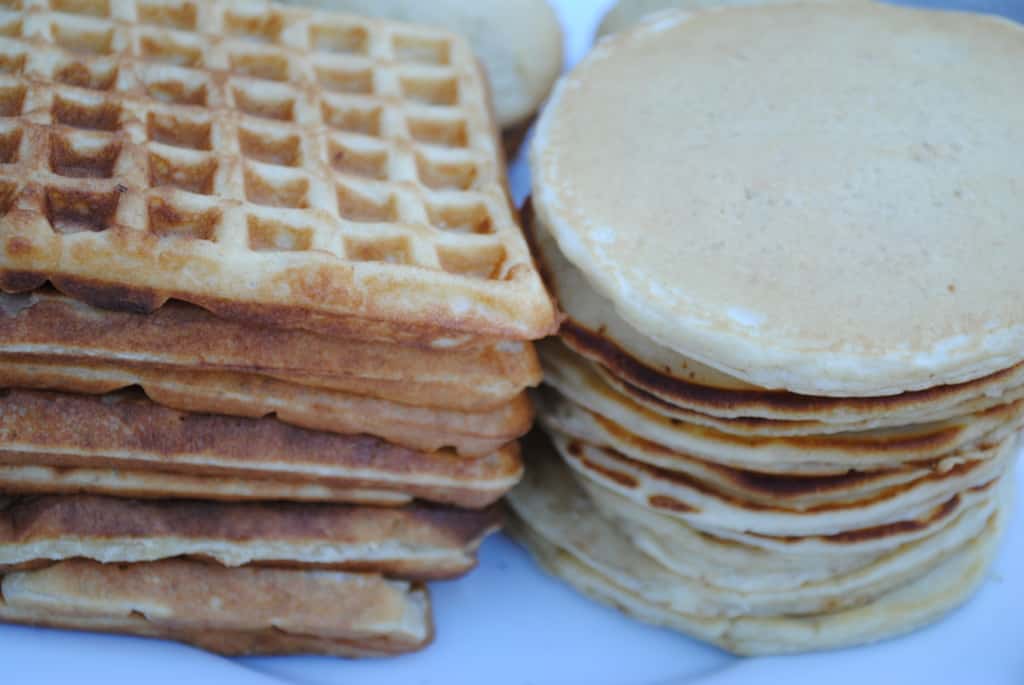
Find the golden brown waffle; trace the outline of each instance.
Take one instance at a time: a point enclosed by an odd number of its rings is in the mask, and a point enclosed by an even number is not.
[[[489,410],[514,399],[524,388],[539,383],[542,373],[532,344],[515,342],[490,343],[449,350],[334,339],[304,331],[251,326],[219,318],[199,308],[173,301],[149,315],[98,309],[48,290],[18,295],[0,294],[0,353],[31,354],[58,360],[84,358],[175,369],[245,372],[274,377],[296,384],[332,389],[408,404],[466,411]]]
[[[424,587],[371,574],[243,567],[230,569],[194,561],[177,559],[133,564],[102,564],[85,560],[63,561],[43,569],[10,573],[3,577],[3,596],[0,600],[0,620],[25,624],[124,633],[173,639],[225,654],[263,654],[316,653],[356,656],[384,655],[412,651],[426,646],[433,636],[429,597]]]
[[[133,393],[87,396],[11,389],[0,397],[0,464],[23,467],[53,467],[97,469],[124,469],[128,471],[213,478],[214,492],[198,491],[191,495],[232,499],[233,490],[217,493],[224,477],[323,487],[316,499],[343,500],[347,491],[356,489],[359,501],[365,501],[366,490],[402,493],[426,500],[476,509],[493,503],[518,482],[523,469],[515,443],[482,458],[465,458],[450,451],[422,452],[399,447],[365,435],[345,436],[296,428],[272,419],[249,419],[185,413],[168,409]],[[46,482],[23,491],[60,491],[111,492],[84,479],[80,485],[49,489]],[[146,491],[139,494],[159,494],[159,479]],[[247,498],[243,487],[237,497]]]
[[[509,204],[499,149],[481,72],[466,41],[442,31],[253,2],[119,0],[18,0],[0,19],[0,151],[0,286],[7,291],[33,290],[49,280],[61,290],[104,307],[150,311],[171,297],[198,304],[223,315],[366,338],[452,341],[459,337],[538,338],[552,331],[555,317]]]
[[[496,506],[480,511],[424,506],[391,508],[283,503],[233,504],[192,500],[142,501],[108,497],[82,495],[15,498],[0,503],[0,571],[35,567],[66,559],[87,558],[106,563],[129,563],[185,556],[209,560],[231,567],[247,564],[370,572],[414,580],[451,578],[464,574],[476,564],[476,550],[484,537],[498,529],[500,517]]]
[[[472,413],[412,406],[336,391],[293,384],[262,376],[222,372],[164,370],[125,364],[112,364],[86,359],[74,361],[52,361],[19,356],[0,355],[0,387],[45,389],[81,393],[104,393],[138,384],[156,402],[179,410],[256,418],[273,415],[284,422],[310,429],[348,435],[363,434],[373,435],[412,449],[433,450],[449,447],[466,456],[481,456],[491,453],[528,431],[533,417],[531,404],[524,392],[508,403],[486,412]]]
[[[59,466],[48,466],[33,462],[33,454],[19,454],[16,458],[28,463],[21,465],[0,463],[0,492],[30,494],[66,494],[91,493],[122,497],[149,498],[201,498],[217,501],[261,501],[278,500],[302,502],[340,502],[390,507],[408,504],[413,500],[411,495],[397,491],[360,489],[308,481],[287,481],[272,475],[262,478],[239,475],[191,475],[163,471]]]

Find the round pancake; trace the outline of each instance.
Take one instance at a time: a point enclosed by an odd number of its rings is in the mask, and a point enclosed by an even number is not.
[[[931,477],[953,477],[977,466],[974,462],[1002,458],[1001,445],[1008,442],[1007,450],[1016,444],[1016,435],[999,442],[975,444],[939,461],[906,464],[887,469],[864,472],[850,471],[829,475],[769,474],[732,467],[673,451],[646,440],[594,414],[582,410],[573,415],[544,415],[542,422],[549,432],[620,455],[634,468],[654,467],[673,479],[702,484],[727,498],[739,500],[753,507],[782,508],[797,511],[810,511],[852,500],[871,500]]]
[[[546,380],[561,396],[549,401],[550,393],[537,393],[544,405],[538,413],[579,412],[578,406],[608,419],[634,433],[670,449],[732,466],[766,472],[842,473],[849,469],[870,470],[889,468],[908,462],[936,460],[983,439],[995,441],[1016,429],[1021,424],[1024,400],[991,408],[979,413],[938,422],[866,431],[820,435],[777,436],[751,432],[727,432],[662,416],[643,407],[607,386],[584,360],[568,351],[556,341],[545,341],[540,347]]]
[[[1024,51],[1024,26],[992,17],[891,7],[881,3],[798,3],[671,15],[602,41],[572,73],[562,79],[540,119],[531,152],[534,206],[563,251],[628,323],[662,345],[752,384],[813,395],[876,396],[969,381],[1024,362],[1024,273],[1018,261],[1024,250],[1024,205],[1020,203],[1019,161],[1024,151],[1024,100],[1005,96],[1018,90]]]
[[[841,488],[835,500],[804,509],[787,507],[782,496],[774,506],[755,503],[715,488],[713,484],[678,473],[636,462],[613,450],[602,448],[553,432],[550,436],[558,451],[575,472],[643,505],[648,506],[703,530],[724,529],[770,536],[825,536],[841,534],[848,531],[891,524],[930,511],[967,489],[985,485],[995,480],[1005,472],[1016,451],[1017,441],[1013,440],[993,448],[993,454],[979,459],[966,461],[946,471],[929,472],[915,481],[894,485],[879,492],[859,497],[855,491],[847,493]]]
[[[641,506],[596,483],[581,482],[591,501],[603,515],[628,534],[634,545],[667,568],[684,576],[695,577],[708,584],[741,592],[769,592],[798,589],[839,576],[847,576],[872,565],[876,566],[901,558],[901,551],[912,547],[956,545],[981,532],[996,503],[996,484],[967,498],[965,505],[956,507],[954,516],[940,518],[935,525],[923,529],[921,535],[911,537],[881,529],[864,549],[845,550],[836,544],[821,544],[815,554],[800,550],[766,548],[753,544],[721,538],[698,530],[683,522],[646,507]],[[999,480],[1000,485],[1009,479],[1004,477]]]
[[[638,620],[669,628],[742,656],[789,654],[844,647],[874,642],[910,632],[937,620],[967,600],[980,586],[994,557],[1004,524],[1005,513],[1001,510],[989,520],[986,530],[928,573],[869,604],[843,611],[802,616],[736,617],[708,617],[680,611],[662,601],[664,589],[659,586],[660,577],[647,573],[647,564],[630,564],[630,573],[638,577],[632,583],[629,575],[607,576],[592,561],[551,543],[514,521],[510,528],[545,569],[595,600],[615,607]]]
[[[934,568],[984,530],[995,506],[994,498],[980,511],[958,521],[940,534],[901,547],[860,568],[794,584],[738,589],[721,585],[719,572],[712,566],[703,569],[685,564],[683,571],[661,565],[635,547],[631,530],[624,531],[603,517],[556,459],[548,458],[533,466],[529,475],[509,497],[512,508],[525,525],[543,539],[593,563],[598,570],[682,612],[712,617],[772,616],[782,614],[811,614],[857,606],[873,600]],[[757,568],[741,566],[736,573],[754,575]]]
[[[594,363],[594,368],[608,384],[651,410],[667,416],[729,431],[731,425],[780,434],[820,433],[888,427],[949,418],[986,409],[1024,397],[1024,363],[969,382],[880,397],[830,397],[802,395],[754,386],[655,343],[625,322],[610,301],[598,294],[580,271],[562,255],[549,230],[538,222],[535,214],[528,206],[524,212],[528,231],[545,280],[566,315],[559,336],[566,346]],[[728,421],[743,418],[773,421]]]
[[[640,21],[655,20],[653,14],[670,10],[699,11],[721,7],[737,5],[766,4],[779,4],[794,1],[792,0],[619,0],[605,14],[597,30],[596,38],[621,31],[635,25]],[[858,0],[815,0],[819,2],[850,2]]]

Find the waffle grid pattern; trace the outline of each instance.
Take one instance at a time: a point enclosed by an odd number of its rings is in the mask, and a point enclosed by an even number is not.
[[[89,241],[90,249],[121,256],[146,243],[146,235],[175,241],[177,250],[242,257],[248,268],[273,272],[275,264],[349,267],[364,262],[392,270],[383,277],[398,283],[419,269],[460,285],[465,296],[524,298],[520,286],[543,293],[508,202],[484,86],[470,48],[459,39],[430,29],[253,3],[134,0],[0,0],[0,233],[6,240],[6,268],[14,269],[24,252],[33,271],[62,271],[63,263],[38,269],[38,256],[66,252],[78,241]],[[182,285],[174,274],[155,274],[146,285],[176,292]],[[31,240],[31,249],[12,249],[11,237]]]

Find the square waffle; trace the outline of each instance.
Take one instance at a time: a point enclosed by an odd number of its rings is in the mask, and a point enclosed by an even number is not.
[[[10,292],[34,289],[49,281],[70,295],[110,308],[152,311],[171,297],[203,306],[221,315],[328,333],[385,339],[536,338],[553,331],[554,314],[509,203],[501,157],[481,71],[466,41],[439,30],[253,2],[166,0],[5,0],[0,17],[0,288]]]

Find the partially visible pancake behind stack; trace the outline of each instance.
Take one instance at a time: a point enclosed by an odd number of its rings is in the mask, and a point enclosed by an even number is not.
[[[815,2],[668,14],[603,42],[560,85],[540,122],[531,157],[535,216],[526,220],[544,275],[566,315],[559,339],[541,343],[545,381],[537,413],[561,460],[543,443],[530,448],[526,480],[510,494],[515,531],[545,567],[601,601],[744,655],[795,652],[874,641],[922,626],[966,599],[983,580],[1006,513],[1024,408],[1024,233],[1017,178],[1024,147],[1024,102],[1016,97],[1024,51],[1024,27],[987,17],[902,9],[874,3]]]
[[[421,649],[434,634],[425,580],[456,577],[472,569],[479,543],[501,524],[495,503],[523,474],[517,441],[533,420],[525,390],[542,376],[531,341],[554,329],[554,313],[508,200],[497,135],[482,76],[467,42],[440,30],[253,2],[169,0],[22,0],[0,13],[0,211],[0,528],[0,620],[168,637],[229,654],[312,652],[359,656]]]

